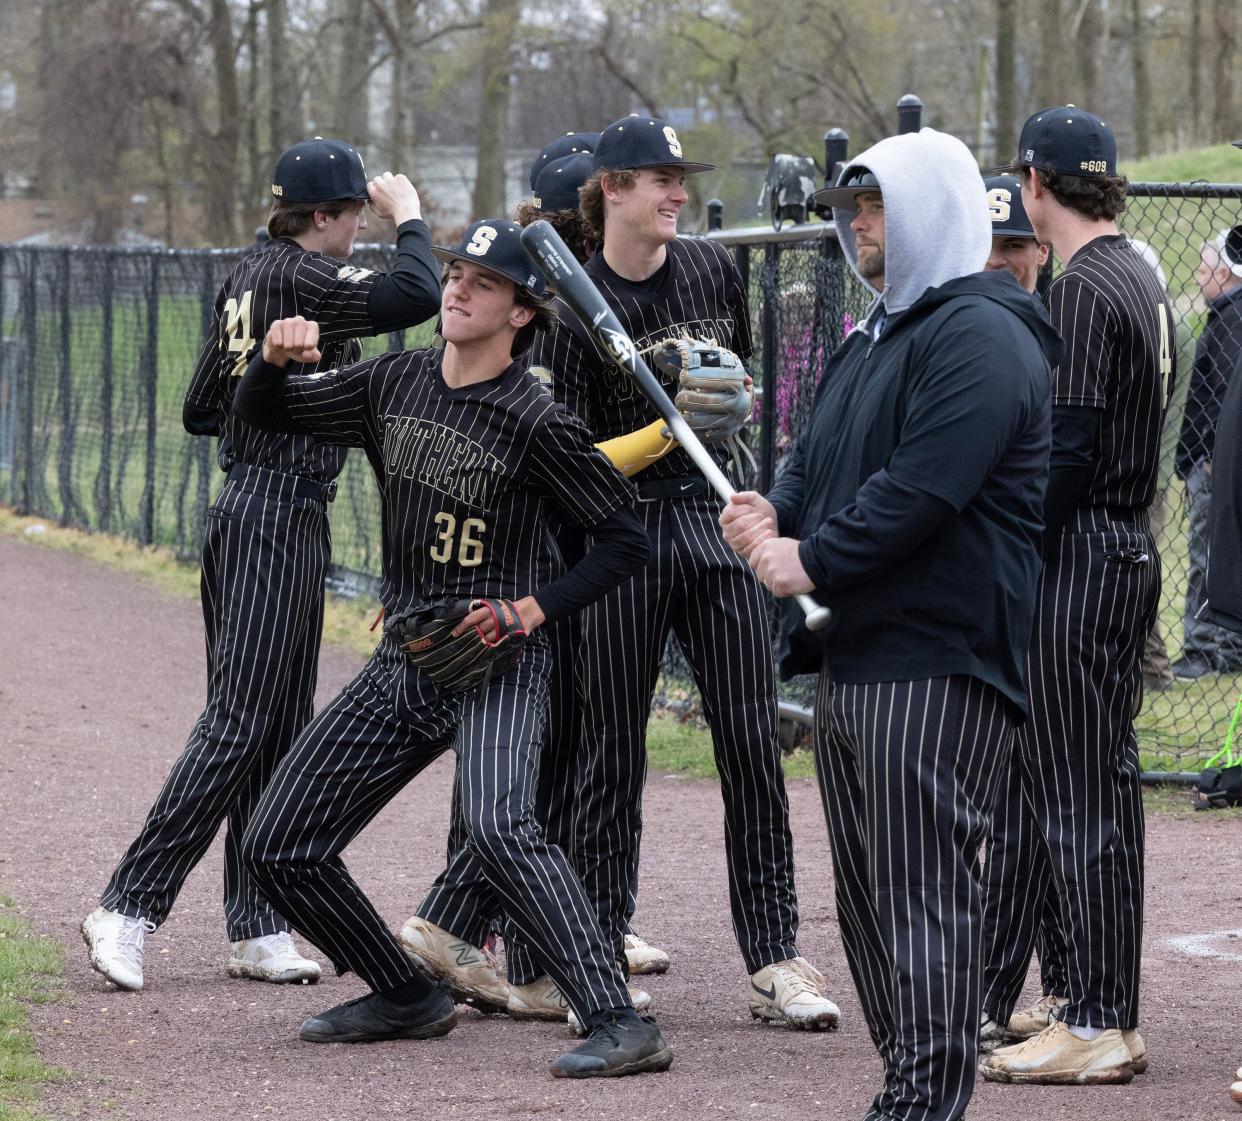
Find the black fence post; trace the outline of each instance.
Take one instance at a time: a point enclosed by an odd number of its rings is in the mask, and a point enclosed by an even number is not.
[[[777,345],[780,290],[779,263],[779,245],[769,242],[764,245],[764,265],[761,283],[763,316],[761,324],[762,354],[762,377],[760,467],[760,492],[765,493],[770,489],[774,477],[777,412],[777,386],[778,366]]]
[[[841,167],[848,159],[848,151],[849,137],[847,132],[840,128],[833,128],[826,132],[823,139],[824,144],[825,188],[834,186]]]
[[[159,287],[160,259],[158,254],[151,254],[147,310],[146,366],[145,377],[147,394],[146,467],[144,487],[141,501],[139,543],[148,547],[154,540],[155,483],[157,466],[158,360],[160,292]]]
[[[916,132],[920,129],[923,108],[923,104],[919,98],[911,93],[900,98],[897,104],[898,134]]]
[[[25,378],[22,425],[23,453],[23,473],[19,514],[30,514],[34,509],[35,443],[35,389],[37,377],[37,310],[38,290],[36,270],[38,257],[31,251],[24,253],[27,266],[26,281],[23,301],[25,346]]]
[[[102,350],[100,394],[101,438],[99,471],[96,492],[101,531],[109,532],[111,527],[112,497],[111,485],[114,393],[114,261],[112,251],[104,251],[102,275]]]
[[[721,230],[723,227],[723,216],[724,206],[723,201],[718,198],[711,198],[706,202],[707,214],[707,227],[709,231]]]
[[[63,250],[59,256],[59,305],[60,321],[58,387],[60,400],[60,437],[58,443],[58,456],[57,475],[60,492],[60,526],[73,525],[76,505],[73,478],[74,446],[73,395],[71,361],[71,285],[72,279],[70,250]]]

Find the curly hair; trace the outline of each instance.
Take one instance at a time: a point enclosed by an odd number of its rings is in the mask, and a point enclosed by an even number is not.
[[[564,209],[541,212],[530,200],[522,200],[516,208],[513,221],[524,227],[539,219],[549,222],[580,263],[584,263],[594,252],[598,244],[598,239],[578,209]]]
[[[1124,176],[1083,176],[1060,173],[1051,170],[1026,167],[1022,169],[1023,175],[1036,174],[1042,186],[1050,192],[1059,204],[1080,214],[1089,219],[1110,221],[1116,218],[1125,207],[1128,182]]]

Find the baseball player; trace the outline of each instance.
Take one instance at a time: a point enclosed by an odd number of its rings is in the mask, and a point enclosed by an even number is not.
[[[404,785],[451,745],[460,755],[467,858],[550,969],[589,1033],[587,1041],[551,1064],[556,1077],[608,1076],[667,1069],[673,1056],[654,1022],[635,1013],[602,931],[563,853],[545,841],[531,811],[550,671],[547,645],[536,628],[590,602],[644,563],[648,547],[632,508],[633,490],[591,444],[588,431],[529,373],[522,354],[547,317],[542,284],[521,244],[519,226],[489,218],[469,226],[456,247],[434,250],[446,264],[440,328],[446,347],[387,355],[328,373],[283,376],[281,366],[318,360],[317,326],[300,318],[275,323],[236,396],[235,409],[252,423],[363,448],[378,478],[382,497],[385,637],[361,673],[315,718],[279,765],[247,830],[242,847],[249,868],[274,902],[342,970],[356,971],[373,992],[306,1020],[300,1038],[315,1042],[348,1042],[443,1035],[456,1023],[452,1000],[416,968],[349,874],[339,854]],[[452,637],[481,635],[469,648],[443,639],[444,653],[420,631],[408,642],[398,622],[434,596],[470,602]],[[530,636],[515,666],[477,678],[466,692],[453,692],[448,681],[471,649],[484,654],[504,637]],[[555,580],[546,519],[552,509],[591,531],[591,549],[567,574]]]
[[[996,894],[1002,905],[988,915],[992,924],[984,932],[984,987],[980,1050],[991,1050],[1004,1042],[1027,1038],[1047,1026],[1053,1012],[1065,1002],[1065,952],[1056,897],[1046,879],[1029,875],[1039,860],[1029,851],[1037,842],[1022,806],[1021,784],[1016,765],[1004,765],[986,849],[985,875],[989,891]],[[1008,270],[1026,291],[1034,294],[1040,272],[1049,259],[1049,247],[1038,240],[1022,206],[1021,181],[1009,174],[987,177],[984,182],[992,228],[992,244],[987,270]],[[1028,926],[1038,925],[1037,946],[1043,995],[1031,1008],[1015,1011],[1006,1023],[998,1022],[988,1011],[1016,984],[1010,1006],[1025,981],[1031,955],[1019,956],[1031,943]]]
[[[273,321],[292,314],[312,315],[322,326],[322,368],[340,365],[358,356],[357,338],[413,325],[436,313],[439,281],[416,190],[404,176],[387,174],[367,181],[359,154],[343,141],[318,138],[293,145],[277,161],[272,184],[271,241],[239,261],[217,296],[214,319],[185,398],[184,424],[192,434],[219,436],[218,462],[228,478],[207,514],[201,584],[208,662],[208,701],[154,805],[82,929],[93,967],[122,989],[141,989],[144,938],[165,920],[187,876],[206,851],[224,819],[228,821],[225,861],[225,909],[232,950],[227,969],[232,976],[279,982],[318,980],[319,965],[296,952],[287,923],[256,888],[240,862],[239,845],[249,814],[276,762],[311,716],[330,542],[327,514],[346,449],[310,438],[260,431],[229,415],[230,400],[251,349]],[[391,274],[347,266],[368,198],[374,212],[397,223],[397,260]]]
[[[1017,736],[1016,753],[1026,825],[1035,834],[1038,859],[1027,869],[1030,879],[1051,881],[1066,939],[1066,1002],[1040,1034],[987,1056],[979,1068],[991,1082],[1125,1083],[1146,1066],[1145,1047],[1137,1030],[1143,894],[1143,814],[1137,741],[1132,723],[1139,698],[1141,657],[1160,594],[1159,559],[1146,519],[1156,483],[1160,434],[1173,374],[1174,323],[1167,298],[1153,270],[1134,253],[1114,221],[1125,203],[1125,180],[1116,174],[1116,143],[1109,125],[1091,113],[1067,105],[1040,111],[1023,124],[1015,166],[1022,181],[1022,201],[1035,232],[1067,264],[1046,295],[1050,320],[1068,348],[1053,374],[1053,450],[1045,513],[1046,531],[1035,630],[1029,655],[1031,718]],[[1012,989],[987,1010],[998,1023],[1007,1023],[1017,989]],[[987,891],[988,928],[1009,905],[1002,892]],[[1029,956],[1034,924],[1029,925],[1026,944],[1008,951]]]
[[[864,321],[833,356],[817,391],[808,424],[766,499],[751,491],[735,497],[720,517],[725,536],[775,594],[813,593],[834,610],[833,628],[814,637],[790,620],[787,673],[819,671],[813,746],[832,846],[839,921],[849,964],[886,1077],[866,1118],[950,1121],[963,1116],[974,1088],[983,920],[978,855],[1000,770],[1027,705],[1024,671],[1039,563],[1040,520],[1050,441],[1048,370],[1061,348],[1039,304],[1005,272],[981,272],[990,240],[984,190],[970,152],[956,138],[925,129],[881,141],[844,168],[837,188],[816,193],[815,203],[831,205],[845,258],[876,298]]]
[[[807,1028],[835,1027],[840,1011],[822,992],[823,978],[797,951],[791,839],[776,727],[776,701],[766,597],[748,567],[725,546],[715,521],[719,506],[685,452],[677,449],[643,472],[638,481],[639,512],[653,552],[648,567],[583,612],[578,681],[584,721],[577,773],[573,855],[576,867],[619,959],[633,906],[646,762],[645,733],[661,656],[672,631],[692,667],[711,729],[725,806],[726,851],[734,929],[751,977],[749,1008],[756,1018]],[[640,349],[683,336],[709,338],[746,358],[752,350],[746,292],[728,253],[711,242],[677,238],[677,216],[687,200],[683,177],[711,166],[686,160],[676,131],[659,119],[632,116],[608,125],[595,148],[593,174],[580,193],[581,208],[602,246],[584,266]],[[654,419],[654,411],[626,376],[602,354],[570,313],[537,338],[531,364],[550,372],[554,392],[602,438],[631,431]],[[464,892],[439,889],[419,908],[422,919],[462,937],[477,904]],[[540,978],[517,975],[511,980],[537,992]]]

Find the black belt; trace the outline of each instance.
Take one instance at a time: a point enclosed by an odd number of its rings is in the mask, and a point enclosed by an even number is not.
[[[710,489],[707,480],[700,475],[656,479],[640,479],[636,482],[640,501],[649,501],[667,499],[696,497],[708,493]]]
[[[273,470],[239,462],[230,465],[227,477],[233,482],[240,484],[248,482],[258,483],[282,493],[290,493],[294,496],[329,503],[335,499],[338,485],[336,480],[325,483],[306,476]]]

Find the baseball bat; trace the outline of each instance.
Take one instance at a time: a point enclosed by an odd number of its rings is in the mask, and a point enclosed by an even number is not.
[[[537,263],[545,277],[613,361],[634,381],[668,426],[670,431],[719,495],[727,502],[736,491],[706,448],[678,411],[661,383],[651,371],[601,294],[555,230],[547,221],[538,220],[524,228],[520,236],[524,246]],[[831,612],[808,595],[800,594],[794,597],[805,614],[808,629],[819,630],[830,620]]]

